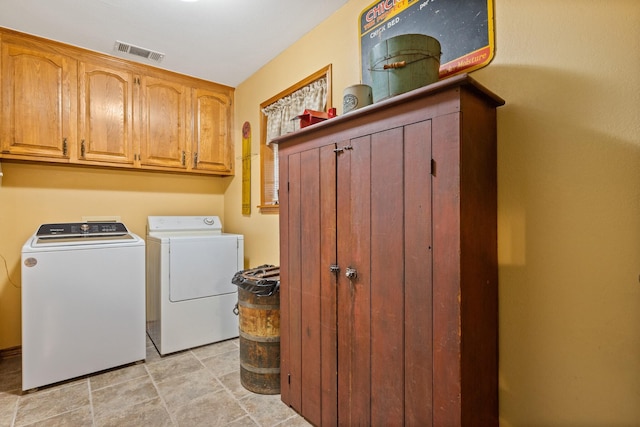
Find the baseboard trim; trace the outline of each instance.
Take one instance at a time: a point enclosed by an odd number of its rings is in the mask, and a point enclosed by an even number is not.
[[[13,347],[5,349],[0,349],[0,359],[6,359],[21,356],[21,346],[15,346],[17,347]]]

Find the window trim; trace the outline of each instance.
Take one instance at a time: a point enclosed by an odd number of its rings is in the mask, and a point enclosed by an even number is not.
[[[273,149],[266,144],[267,132],[267,116],[261,111],[266,107],[272,104],[282,98],[290,95],[294,92],[324,77],[327,83],[326,108],[325,112],[332,108],[332,83],[331,79],[332,73],[332,63],[326,66],[260,104],[260,184],[260,205],[257,206],[260,213],[279,213],[279,205],[273,203],[273,199],[269,200],[265,200],[266,189],[265,180],[273,178],[273,170],[269,171],[265,164],[273,164]]]

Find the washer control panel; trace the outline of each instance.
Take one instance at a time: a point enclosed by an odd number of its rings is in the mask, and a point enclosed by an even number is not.
[[[128,234],[128,230],[123,223],[115,222],[100,222],[90,223],[84,222],[82,223],[60,223],[44,224],[40,226],[36,234],[39,238],[72,237],[91,237],[116,236]]]

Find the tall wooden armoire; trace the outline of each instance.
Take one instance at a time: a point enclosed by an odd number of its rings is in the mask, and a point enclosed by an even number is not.
[[[281,399],[314,425],[447,426],[498,426],[498,322],[496,108],[505,102],[465,74],[450,78],[277,138],[280,165]]]

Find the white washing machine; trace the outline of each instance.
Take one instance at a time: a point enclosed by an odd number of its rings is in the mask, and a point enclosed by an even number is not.
[[[242,235],[223,233],[220,219],[216,216],[149,216],[147,226],[147,333],[161,355],[233,338],[239,335],[238,318],[233,311],[237,301],[237,287],[231,283],[236,272],[244,268],[244,240]]]
[[[23,245],[21,262],[22,290],[22,389],[26,390],[146,359],[145,315],[145,243],[143,239],[128,231],[122,223],[107,222],[103,223],[79,223],[45,224]]]

